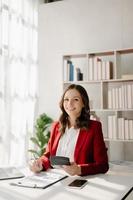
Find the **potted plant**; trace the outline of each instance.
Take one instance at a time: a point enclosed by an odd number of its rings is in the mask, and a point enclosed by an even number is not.
[[[53,121],[53,119],[48,116],[48,115],[44,113],[42,114],[36,119],[35,128],[35,136],[30,138],[30,139],[35,145],[35,149],[29,149],[29,153],[30,151],[35,159],[36,159],[42,155],[46,147],[46,145],[50,136],[50,128],[51,124]]]

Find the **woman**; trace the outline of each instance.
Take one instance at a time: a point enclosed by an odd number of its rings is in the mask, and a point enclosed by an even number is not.
[[[62,113],[58,122],[55,122],[52,127],[51,132],[50,138],[45,152],[40,158],[33,163],[30,167],[33,172],[38,172],[42,170],[46,170],[51,167],[49,158],[54,155],[61,156],[69,157],[72,165],[68,166],[66,165],[61,167],[69,174],[72,175],[89,175],[101,173],[106,173],[109,167],[108,164],[107,150],[106,149],[103,137],[101,123],[97,121],[90,120],[90,116],[89,99],[86,90],[82,86],[78,85],[72,84],[65,91],[60,102],[60,106]]]

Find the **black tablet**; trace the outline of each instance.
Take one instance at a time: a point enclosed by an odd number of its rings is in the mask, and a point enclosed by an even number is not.
[[[55,165],[70,165],[70,161],[68,157],[60,156],[52,156],[51,155],[50,160],[52,166]]]

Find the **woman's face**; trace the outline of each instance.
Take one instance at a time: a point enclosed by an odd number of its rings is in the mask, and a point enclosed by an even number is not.
[[[83,107],[84,107],[84,106],[80,93],[75,89],[71,89],[67,91],[64,96],[64,100],[63,103],[64,109],[69,116],[71,117],[75,117],[75,118],[79,117]]]

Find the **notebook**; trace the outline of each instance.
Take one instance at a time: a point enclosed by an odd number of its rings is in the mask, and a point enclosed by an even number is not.
[[[24,177],[24,175],[21,171],[20,173],[20,170],[15,167],[0,167],[0,180],[12,179],[16,178],[20,178]]]

